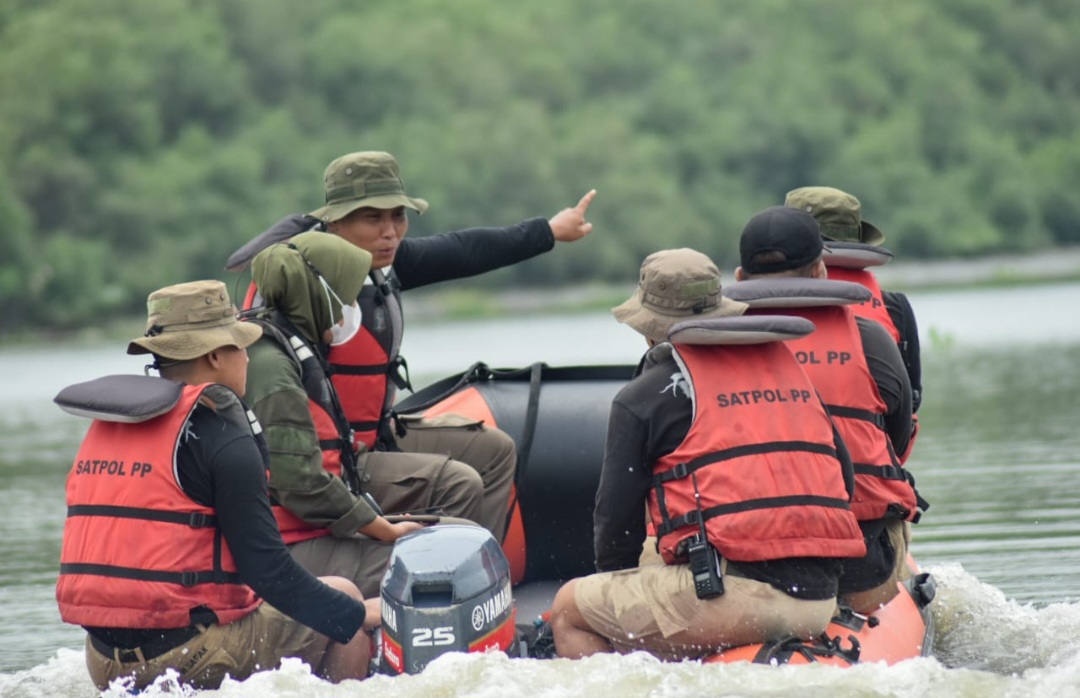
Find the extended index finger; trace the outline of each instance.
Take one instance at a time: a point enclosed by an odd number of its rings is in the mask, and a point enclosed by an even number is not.
[[[584,195],[574,209],[584,216],[589,206],[596,195],[596,190],[592,189]]]

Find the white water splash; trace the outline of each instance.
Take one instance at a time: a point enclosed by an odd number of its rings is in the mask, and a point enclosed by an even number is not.
[[[1032,696],[1080,698],[1080,604],[1056,604],[1040,609],[1010,601],[996,588],[983,583],[955,564],[928,567],[937,579],[935,656],[910,660],[896,665],[868,664],[842,668],[819,665],[770,667],[746,663],[703,665],[697,662],[663,663],[646,654],[601,655],[578,661],[511,659],[500,653],[476,655],[450,654],[435,660],[420,675],[397,677],[375,676],[363,682],[348,681],[335,685],[320,680],[299,660],[286,660],[280,669],[257,674],[244,681],[227,681],[217,691],[188,691],[166,681],[140,694],[148,698],[437,698],[502,698],[513,695],[534,698],[693,698],[697,697],[752,698],[927,698],[1028,698]],[[92,698],[99,695],[89,681],[81,651],[61,649],[52,660],[29,670],[0,675],[0,698]],[[101,695],[105,698],[127,696],[119,686]]]
[[[981,582],[958,565],[941,565],[930,568],[938,582],[939,595],[934,604],[934,618],[937,625],[935,637],[935,656],[947,666],[983,669],[1002,675],[1019,674],[1028,670],[1075,664],[1080,653],[1080,603],[1056,603],[1040,608],[1010,600],[999,589]]]

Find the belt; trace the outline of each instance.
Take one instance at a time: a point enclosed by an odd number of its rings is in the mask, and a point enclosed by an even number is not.
[[[166,629],[134,648],[122,648],[114,646],[92,634],[89,634],[90,643],[98,653],[122,663],[141,663],[159,656],[185,643],[206,630],[208,626],[202,625],[193,625],[188,627],[173,629]]]

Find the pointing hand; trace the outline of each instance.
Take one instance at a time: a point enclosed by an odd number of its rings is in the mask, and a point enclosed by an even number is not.
[[[593,225],[585,220],[587,209],[597,194],[594,188],[584,195],[575,207],[564,209],[550,219],[549,223],[556,241],[565,242],[572,242],[580,239],[591,232]]]

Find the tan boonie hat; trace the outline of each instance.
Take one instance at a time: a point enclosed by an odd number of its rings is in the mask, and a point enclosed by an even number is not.
[[[248,347],[262,336],[262,329],[255,324],[238,321],[235,309],[231,302],[225,284],[217,279],[184,283],[163,288],[150,294],[147,301],[148,317],[146,335],[131,341],[127,349],[128,354],[152,354],[177,361],[184,361],[196,358],[224,346]]]
[[[358,208],[365,207],[388,209],[404,206],[423,214],[428,208],[427,201],[407,196],[396,160],[388,152],[365,151],[347,154],[336,159],[329,164],[324,173],[326,205],[308,214],[327,223],[339,220]]]
[[[831,187],[812,186],[799,188],[791,191],[787,194],[784,206],[800,209],[809,213],[818,221],[823,237],[828,240],[858,242],[876,246],[881,245],[885,240],[885,236],[878,228],[861,218],[861,203],[855,196]]]
[[[705,254],[687,248],[657,251],[646,257],[641,267],[638,288],[629,300],[612,309],[615,318],[648,338],[658,342],[665,341],[671,327],[689,319],[704,319],[742,315],[749,308],[746,304],[722,297],[719,268]]]

